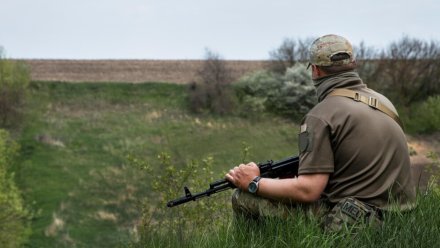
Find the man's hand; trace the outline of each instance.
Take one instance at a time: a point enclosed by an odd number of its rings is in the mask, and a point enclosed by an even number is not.
[[[239,164],[241,165],[235,167],[228,172],[225,177],[227,180],[231,182],[240,189],[247,192],[249,183],[257,176],[260,176],[260,171],[258,166],[253,162],[252,162],[245,165],[246,164]]]

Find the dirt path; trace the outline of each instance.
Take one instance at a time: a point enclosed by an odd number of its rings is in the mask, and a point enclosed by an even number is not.
[[[416,136],[412,137],[408,136],[408,143],[412,154],[411,158],[411,162],[413,175],[413,179],[415,183],[422,191],[426,189],[428,183],[432,173],[440,174],[439,163],[438,165],[439,159],[435,165],[432,157],[433,153],[440,157],[440,133],[428,136]]]

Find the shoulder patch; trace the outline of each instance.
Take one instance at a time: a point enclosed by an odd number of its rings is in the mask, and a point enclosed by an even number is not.
[[[301,126],[301,132],[299,133],[298,140],[298,144],[299,152],[302,153],[307,152],[311,152],[313,149],[313,145],[312,138],[313,136],[311,132],[307,130],[307,128],[306,124],[305,124]],[[303,127],[304,125],[304,129],[303,131]]]
[[[307,124],[302,124],[300,128],[300,133],[307,131]]]

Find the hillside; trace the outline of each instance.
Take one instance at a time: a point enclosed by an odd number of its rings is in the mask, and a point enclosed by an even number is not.
[[[37,215],[31,222],[32,232],[27,246],[38,247],[97,247],[101,246],[116,247],[137,238],[140,219],[140,201],[144,200],[149,204],[157,204],[151,183],[155,176],[161,174],[158,154],[165,152],[171,156],[177,169],[188,161],[212,158],[216,174],[210,181],[221,177],[227,169],[245,159],[244,147],[250,145],[250,159],[257,161],[268,159],[279,159],[297,153],[296,126],[294,122],[279,118],[248,119],[235,116],[196,115],[189,113],[185,107],[186,92],[183,83],[191,81],[184,76],[194,75],[202,61],[106,61],[30,60],[29,62],[33,81],[21,140],[23,164],[14,171],[15,177],[27,203]],[[422,189],[426,188],[429,172],[425,167],[433,161],[426,156],[432,151],[438,152],[439,139],[438,135],[409,137],[409,145],[415,154],[412,158],[415,183]],[[155,173],[143,173],[129,163],[129,157],[139,158],[151,165]],[[242,62],[236,62],[235,73],[239,76],[252,71]],[[182,84],[149,83],[145,84],[109,83],[104,82],[141,82],[145,81],[178,82]],[[79,82],[83,81],[100,83],[58,83],[58,81]],[[233,66],[235,62],[228,61],[228,66]],[[196,190],[201,188],[188,185]]]
[[[32,59],[24,61],[29,65],[31,73],[31,77],[33,81],[89,82],[129,82],[133,83],[152,82],[167,82],[180,84],[184,84],[195,80],[197,72],[202,65],[203,60],[65,60],[43,59]],[[409,145],[416,155],[411,156],[411,160],[414,177],[417,183],[423,190],[426,186],[429,176],[424,167],[432,163],[432,159],[427,157],[430,152],[439,152],[438,143],[438,135],[431,136],[420,136],[414,137],[408,136],[409,141]],[[226,66],[231,69],[234,78],[238,78],[245,75],[268,67],[268,61],[226,60]]]
[[[131,82],[135,83],[144,82],[162,82],[187,83],[195,80],[196,73],[203,63],[203,60],[49,60],[34,59],[25,61],[29,66],[32,80],[37,81],[54,81],[77,82]],[[246,74],[263,69],[268,61],[236,61],[230,60],[226,62],[226,66],[231,69],[233,78],[237,78]]]
[[[151,189],[153,180],[163,173],[158,155],[164,152],[173,157],[173,165],[179,168],[190,161],[211,158],[215,167],[215,175],[208,179],[202,178],[203,188],[211,181],[222,177],[226,170],[244,160],[243,149],[249,144],[249,159],[264,161],[268,159],[278,160],[296,153],[296,136],[291,132],[298,128],[290,121],[278,118],[247,119],[233,116],[218,117],[209,115],[193,115],[185,109],[185,85],[157,83],[137,84],[113,83],[80,83],[34,82],[30,96],[21,141],[23,163],[15,172],[15,177],[27,203],[38,216],[31,220],[32,232],[29,242],[25,247],[118,247],[135,237],[142,212],[140,208],[144,201],[154,207],[159,199]],[[141,171],[130,163],[129,157],[148,162],[156,173]],[[195,190],[202,190],[189,180],[188,186]]]

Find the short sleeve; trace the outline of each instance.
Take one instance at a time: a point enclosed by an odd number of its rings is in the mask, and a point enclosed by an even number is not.
[[[298,144],[300,161],[299,166],[299,175],[303,174],[326,173],[334,173],[334,159],[333,150],[331,144],[330,133],[330,129],[327,123],[315,116],[308,115],[303,119],[298,137]]]

